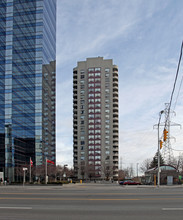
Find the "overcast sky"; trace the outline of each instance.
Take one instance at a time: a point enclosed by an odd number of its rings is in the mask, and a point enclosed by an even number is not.
[[[170,102],[170,98],[173,87],[183,36],[183,0],[82,0],[57,0],[57,111],[57,164],[67,164],[72,167],[73,157],[72,134],[72,92],[73,68],[77,66],[77,61],[84,61],[89,57],[96,57],[100,56],[106,59],[113,59],[113,63],[119,66],[119,134],[120,138],[119,145],[119,158],[122,157],[122,166],[127,167],[133,165],[135,170],[137,163],[141,164],[145,159],[153,157],[157,150],[157,130],[153,129],[153,125],[158,123],[159,112],[165,108],[165,103]],[[183,125],[183,89],[181,86],[178,98],[177,97],[183,72],[183,65],[181,65],[175,93],[172,104],[173,110],[175,105],[176,117],[172,117],[172,121]],[[178,127],[171,128],[171,136],[176,137],[176,142],[172,139],[172,148],[176,150],[183,150],[183,130]],[[174,155],[178,155],[182,151],[174,151]]]

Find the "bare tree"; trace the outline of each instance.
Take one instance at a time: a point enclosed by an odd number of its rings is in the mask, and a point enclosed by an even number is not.
[[[140,171],[144,173],[145,172],[150,168],[151,160],[150,158],[146,159],[145,159],[140,166]]]

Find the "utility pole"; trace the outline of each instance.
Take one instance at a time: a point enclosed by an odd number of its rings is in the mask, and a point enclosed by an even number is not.
[[[29,181],[31,184],[31,158],[30,156],[30,161],[29,174]]]
[[[46,156],[45,167],[45,184],[47,184],[47,158]]]

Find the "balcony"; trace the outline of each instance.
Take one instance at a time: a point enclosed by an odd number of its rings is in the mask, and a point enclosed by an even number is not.
[[[118,68],[114,67],[113,70],[113,72],[118,72]]]
[[[113,103],[118,103],[118,98],[116,97],[114,98],[113,99]]]
[[[113,87],[118,87],[118,82],[113,82]]]
[[[118,73],[116,72],[113,73],[113,78],[118,78]]]
[[[113,78],[113,83],[116,83],[114,82],[118,83],[118,78]]]

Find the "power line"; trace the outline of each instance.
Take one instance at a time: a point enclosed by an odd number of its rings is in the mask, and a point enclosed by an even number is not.
[[[174,112],[177,102],[180,92],[182,85],[183,79],[183,75],[181,81],[178,92],[174,106],[173,110]]]
[[[178,76],[180,65],[182,57],[183,43],[183,42],[182,42],[180,54],[179,60],[177,68],[176,75],[173,87],[173,90],[172,91],[170,100],[169,105],[167,117],[165,121],[165,127],[166,127],[168,119],[170,114],[170,110],[171,106],[174,93],[175,89]]]

